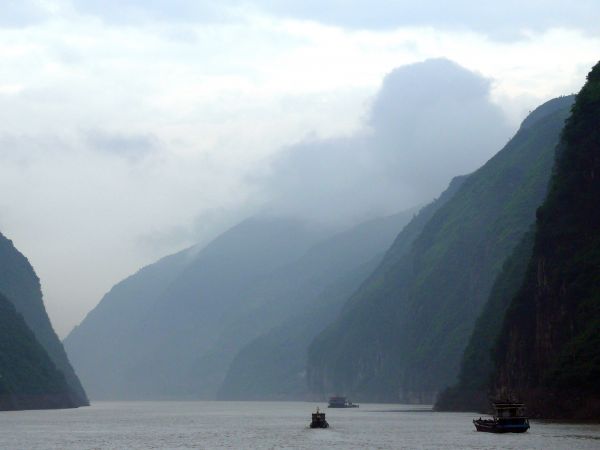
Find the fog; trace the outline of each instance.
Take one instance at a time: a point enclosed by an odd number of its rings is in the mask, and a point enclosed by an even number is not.
[[[490,101],[490,80],[467,70],[446,59],[433,59],[398,68],[387,75],[372,101],[360,131],[346,137],[324,139],[310,138],[277,154],[264,187],[269,202],[267,207],[270,212],[325,222],[350,223],[403,210],[429,201],[441,192],[454,176],[471,172],[492,156],[508,140],[511,130],[500,108]]]
[[[600,47],[597,29],[598,9],[592,1],[519,4],[517,16],[515,2],[487,7],[475,2],[458,1],[452,10],[438,7],[438,2],[329,2],[326,9],[316,2],[282,2],[229,0],[224,2],[166,1],[27,0],[4,2],[0,21],[0,171],[0,230],[28,257],[41,279],[47,308],[59,335],[66,335],[116,282],[163,256],[207,241],[238,221],[254,214],[285,214],[342,226],[426,202],[438,195],[452,176],[473,171],[504,144],[528,111],[549,98],[578,91]]]

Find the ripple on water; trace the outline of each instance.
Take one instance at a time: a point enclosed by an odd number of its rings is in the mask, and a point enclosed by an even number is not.
[[[600,425],[547,423],[532,421],[532,428],[527,434],[501,435],[475,432],[471,421],[474,415],[466,413],[433,413],[428,408],[411,405],[387,405],[361,404],[361,408],[326,410],[330,429],[309,429],[310,414],[318,405],[314,403],[294,402],[98,402],[90,407],[72,410],[0,413],[0,430],[11,430],[0,434],[0,449],[109,449],[197,449],[201,448],[296,449],[330,448],[349,449],[403,449],[597,449],[600,438]]]

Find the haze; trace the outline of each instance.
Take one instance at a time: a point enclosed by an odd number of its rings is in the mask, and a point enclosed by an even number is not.
[[[471,172],[493,155],[509,138],[527,112],[549,98],[578,91],[600,48],[599,9],[595,1],[508,2],[487,7],[475,2],[455,2],[452,10],[442,9],[434,1],[365,2],[281,2],[251,1],[195,2],[58,0],[24,1],[6,3],[0,16],[0,189],[0,228],[31,261],[42,281],[46,305],[59,335],[66,335],[117,281],[163,256],[210,239],[239,220],[260,211],[349,226],[361,220],[423,204],[439,194],[455,174]]]

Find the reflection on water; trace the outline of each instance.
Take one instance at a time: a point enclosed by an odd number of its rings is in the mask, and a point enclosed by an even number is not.
[[[331,428],[311,430],[308,426],[312,409],[323,404],[296,402],[97,402],[92,407],[75,410],[10,412],[0,413],[0,449],[167,449],[232,448],[266,449],[277,448],[325,448],[355,449],[373,448],[442,449],[599,449],[600,425],[586,424],[563,424],[532,421],[532,429],[525,434],[501,435],[476,432],[471,422],[474,415],[466,413],[434,413],[425,408],[408,405],[361,404],[359,409],[325,409]]]

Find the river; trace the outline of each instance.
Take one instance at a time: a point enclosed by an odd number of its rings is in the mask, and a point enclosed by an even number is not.
[[[363,404],[357,409],[325,409],[330,428],[314,430],[308,428],[311,411],[324,404],[297,402],[95,402],[91,407],[69,410],[0,412],[0,449],[6,450],[62,449],[287,449],[537,449],[600,449],[600,424],[569,424],[532,421],[529,432],[522,434],[508,434],[500,435],[476,432],[471,421],[475,415],[467,413],[433,413],[428,408],[409,405],[393,405]]]

